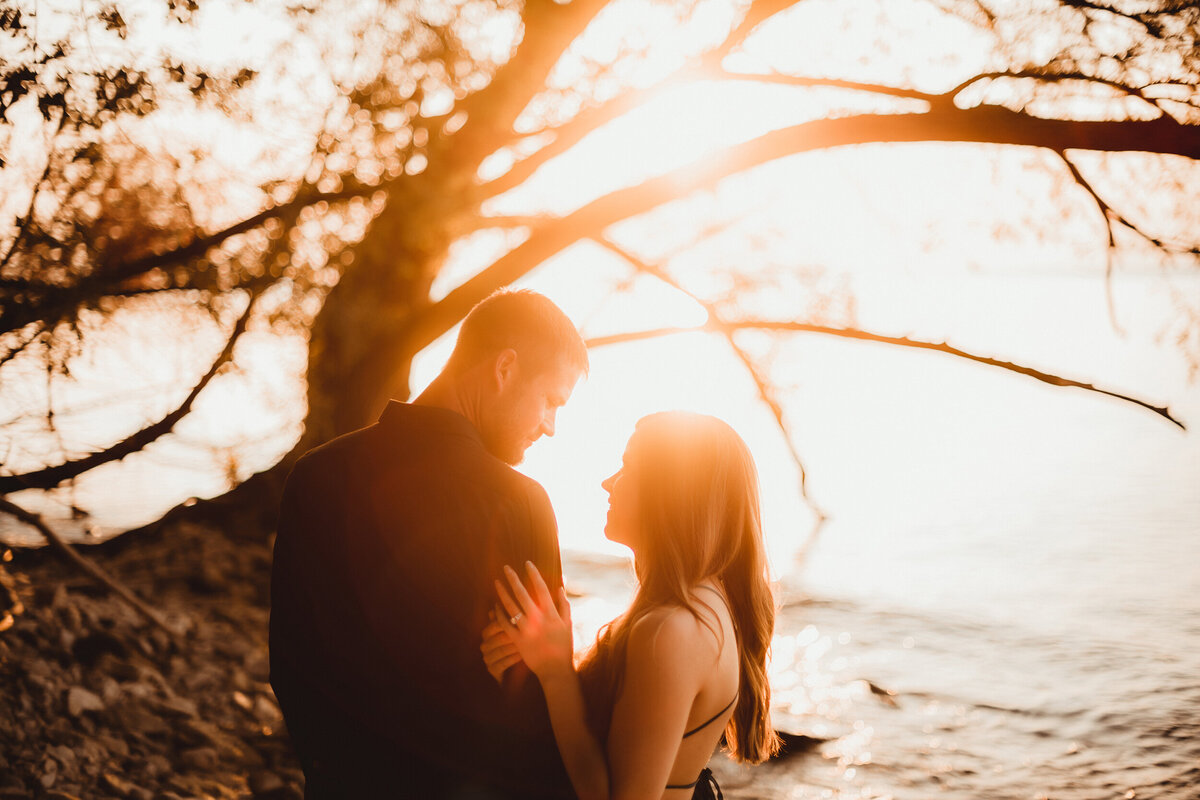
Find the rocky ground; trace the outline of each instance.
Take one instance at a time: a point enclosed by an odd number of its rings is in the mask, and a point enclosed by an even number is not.
[[[48,552],[0,549],[4,598],[0,604],[0,800],[123,798],[146,800],[186,798],[265,798],[287,800],[302,797],[303,778],[292,754],[268,678],[267,626],[270,550],[268,541],[232,541],[220,532],[185,523],[139,542],[84,553],[162,612],[176,636],[154,626],[113,595]]]

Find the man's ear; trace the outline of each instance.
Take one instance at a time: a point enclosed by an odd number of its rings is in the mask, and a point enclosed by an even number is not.
[[[497,355],[493,367],[493,374],[497,390],[502,390],[516,377],[518,364],[518,356],[515,350],[511,348],[506,348]]]

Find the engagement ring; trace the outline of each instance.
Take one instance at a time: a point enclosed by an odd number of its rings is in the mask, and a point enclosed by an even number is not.
[[[519,613],[510,618],[510,624],[515,627],[518,623],[521,618],[522,618],[523,614]]]

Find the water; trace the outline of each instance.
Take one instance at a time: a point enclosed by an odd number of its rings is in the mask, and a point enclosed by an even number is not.
[[[1153,336],[1168,320],[1169,305],[1154,278],[1128,279],[1117,286],[1126,338],[1113,333],[1105,316],[1101,282],[1076,276],[890,282],[875,274],[859,298],[864,327],[934,338],[1110,387],[1171,407],[1190,431],[1131,405],[1075,389],[1062,389],[937,355],[797,336],[777,351],[774,373],[786,390],[785,406],[809,473],[809,494],[831,516],[800,563],[796,561],[813,516],[796,495],[796,477],[767,414],[754,404],[753,388],[712,338],[682,337],[643,348],[596,351],[590,378],[560,415],[556,438],[536,445],[523,469],[545,484],[556,506],[581,642],[626,604],[633,585],[623,552],[600,535],[605,500],[598,481],[613,468],[635,419],[659,408],[687,407],[731,418],[750,444],[759,464],[780,612],[771,668],[778,725],[828,740],[808,754],[749,770],[717,761],[727,797],[764,798],[1163,798],[1200,798],[1200,386],[1188,382],[1186,359]],[[294,410],[281,403],[299,384],[302,349],[273,360],[270,341],[247,348],[248,377],[204,403],[186,433],[105,473],[81,480],[75,495],[105,529],[158,513],[184,497],[218,492],[231,477],[206,440],[234,450],[241,471],[268,464],[295,441]],[[98,426],[121,427],[111,411],[87,422],[82,411],[59,420],[65,437],[103,442]],[[582,301],[550,273],[540,278],[577,320],[588,315]],[[444,355],[445,341],[413,370],[418,389]],[[156,343],[164,363],[179,364],[182,345],[163,338]],[[897,310],[918,305],[924,328],[910,331]],[[126,371],[106,392],[140,395]],[[29,536],[0,519],[0,532],[9,539]],[[44,506],[52,514],[63,507],[65,491]],[[144,378],[169,382],[172,371]]]

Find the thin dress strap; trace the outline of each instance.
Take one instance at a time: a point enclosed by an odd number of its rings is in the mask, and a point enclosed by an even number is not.
[[[708,720],[683,734],[684,739],[696,733],[719,718],[730,708],[734,705],[738,698],[736,693],[734,698],[723,708]]]

